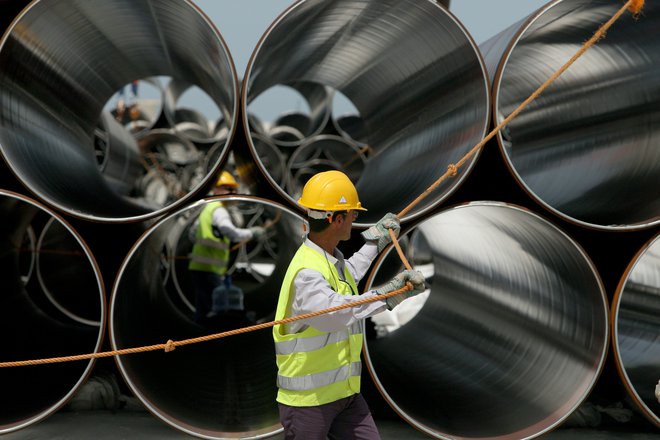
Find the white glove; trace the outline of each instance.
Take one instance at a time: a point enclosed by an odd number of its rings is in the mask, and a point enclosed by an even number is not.
[[[258,226],[254,226],[249,228],[253,235],[252,234],[252,239],[256,240],[260,240],[264,236],[266,231],[264,227]]]
[[[379,254],[392,240],[387,229],[392,229],[394,232],[396,237],[398,237],[400,230],[400,221],[396,215],[392,213],[387,213],[379,222],[361,233],[362,237],[367,241],[376,241],[377,243]]]
[[[401,293],[385,299],[388,309],[391,310],[406,299],[414,296],[424,291],[425,289],[425,277],[420,271],[406,270],[393,277],[393,279],[383,286],[375,290],[376,293],[380,295],[401,289],[409,282],[413,285],[413,290],[408,290]]]
[[[660,403],[660,380],[656,386],[655,391],[655,396],[659,403]]]

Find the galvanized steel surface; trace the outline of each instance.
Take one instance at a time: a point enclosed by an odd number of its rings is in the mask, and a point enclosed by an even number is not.
[[[657,73],[660,57],[657,39],[653,38],[660,20],[660,4],[648,2],[639,21],[627,14],[616,23],[604,39],[588,51],[546,91],[498,134],[498,141],[514,176],[529,194],[545,207],[563,218],[587,227],[611,230],[627,230],[651,227],[660,224],[660,133],[659,125],[660,77]],[[498,123],[507,116],[573,54],[622,5],[606,0],[564,0],[552,2],[522,23],[518,29],[510,28],[483,45],[487,47],[490,73],[495,75],[493,86],[494,114]]]
[[[406,251],[414,268],[426,274],[429,291],[405,302],[392,312],[394,317],[385,315],[372,318],[378,336],[367,341],[367,362],[378,387],[392,406],[412,425],[437,438],[469,438],[518,439],[535,437],[560,424],[589,394],[603,366],[608,343],[607,297],[595,268],[583,250],[568,236],[552,224],[525,209],[500,203],[476,202],[441,211],[416,225],[406,233]],[[369,282],[376,285],[402,269],[396,254],[391,247],[378,261]]]

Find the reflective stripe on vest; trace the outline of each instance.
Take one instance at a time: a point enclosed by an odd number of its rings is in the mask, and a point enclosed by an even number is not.
[[[230,240],[226,237],[216,237],[213,232],[213,212],[217,209],[223,206],[220,202],[211,202],[205,206],[199,216],[199,223],[195,235],[196,239],[190,257],[189,269],[193,270],[217,273],[223,276],[226,272],[228,267],[230,256]]]
[[[273,331],[278,369],[278,392],[277,401],[290,406],[314,406],[332,402],[359,392],[361,367],[360,359],[362,340],[361,322],[356,322],[351,326],[336,332],[323,332],[310,326],[298,333],[292,334],[283,333],[284,326],[280,325],[274,326]],[[325,256],[317,251],[303,244],[298,250],[293,258],[283,281],[275,319],[283,319],[289,313],[293,281],[300,270],[307,269],[317,270],[340,295],[351,295],[357,291],[357,286],[349,271],[344,267],[344,282],[337,282],[339,278],[336,267],[329,263]]]
[[[275,342],[275,349],[277,355],[286,355],[298,352],[309,352],[317,350],[326,346],[332,344],[348,339],[349,334],[362,334],[361,324],[355,322],[349,329],[349,333],[343,332],[324,333],[318,336],[306,338],[298,338],[287,341]]]
[[[354,362],[349,365],[345,365],[336,369],[319,373],[298,377],[286,377],[278,375],[277,380],[277,386],[288,390],[301,391],[311,390],[346,380],[351,376],[361,376],[361,362]]]

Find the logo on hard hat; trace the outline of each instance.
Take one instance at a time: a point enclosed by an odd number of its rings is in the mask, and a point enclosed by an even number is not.
[[[347,202],[344,196],[342,195],[338,203],[341,204],[346,204]]]

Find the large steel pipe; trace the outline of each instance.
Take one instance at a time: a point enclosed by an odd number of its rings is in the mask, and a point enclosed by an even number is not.
[[[15,20],[0,41],[0,151],[19,180],[44,201],[72,215],[96,221],[136,221],[155,216],[189,200],[195,188],[165,207],[138,195],[127,196],[104,178],[96,158],[93,139],[101,111],[114,94],[132,81],[164,76],[195,85],[207,93],[220,110],[230,129],[221,158],[225,157],[236,125],[237,97],[237,76],[227,48],[218,32],[203,13],[189,1],[145,0],[40,0],[30,3]],[[136,186],[139,180],[128,184]]]
[[[638,20],[627,14],[621,17],[602,40],[588,51],[503,130],[498,135],[498,140],[511,172],[523,188],[544,207],[564,219],[588,227],[607,230],[627,230],[651,227],[660,223],[660,78],[656,72],[660,61],[660,45],[655,37],[660,19],[660,4],[649,2]],[[498,124],[562,65],[571,58],[600,25],[612,16],[622,5],[608,0],[564,0],[551,2],[519,24],[513,26],[480,46],[493,76],[493,113]]]
[[[187,255],[191,248],[189,231],[201,209],[216,198],[206,199],[169,215],[150,227],[134,246],[121,266],[113,291],[110,308],[110,337],[114,348],[138,347],[171,340],[181,340],[273,319],[282,279],[291,259],[301,242],[303,220],[299,215],[281,205],[262,199],[244,196],[220,197],[224,204],[242,214],[243,226],[269,225],[265,240],[233,246],[230,271],[234,284],[243,290],[245,313],[224,316],[209,327],[196,324],[193,319],[195,299],[190,279],[187,273]],[[134,393],[154,415],[179,430],[205,438],[264,438],[281,430],[276,402],[274,350],[270,330],[260,330],[217,340],[180,347],[171,353],[149,352],[119,357],[117,361],[121,374]]]
[[[583,250],[567,235],[547,221],[523,208],[496,202],[475,202],[442,211],[414,226],[402,238],[410,263],[427,275],[427,291],[405,302],[391,312],[372,318],[376,336],[366,341],[367,364],[377,386],[391,406],[412,425],[435,438],[454,439],[503,439],[518,440],[536,437],[559,425],[588,395],[602,369],[608,344],[607,297],[595,268]],[[398,255],[390,247],[377,262],[367,283],[375,287],[402,269]]]
[[[0,292],[0,334],[2,338],[1,361],[19,361],[98,352],[102,344],[105,322],[105,298],[102,280],[95,260],[84,241],[72,227],[44,205],[18,194],[0,190],[0,273],[2,281]],[[65,404],[85,382],[95,362],[89,360],[25,367],[0,368],[0,388],[3,392],[0,407],[0,434],[16,431],[46,418]]]
[[[654,394],[655,388],[660,381],[660,298],[660,235],[656,235],[637,255],[622,278],[613,303],[612,308],[613,346],[618,370],[627,391],[644,415],[660,428],[660,404]]]
[[[489,88],[485,69],[476,46],[460,23],[444,8],[430,0],[389,0],[376,2],[364,0],[304,0],[294,4],[275,21],[262,37],[252,56],[243,83],[243,122],[248,133],[253,131],[248,116],[250,103],[272,87],[306,82],[319,84],[344,95],[354,106],[363,120],[371,153],[356,184],[363,204],[370,210],[359,220],[365,224],[374,223],[386,212],[400,210],[427,188],[454,162],[482,139],[488,126],[489,112]],[[445,198],[463,181],[474,162],[473,158],[458,177],[444,182],[403,219],[412,219],[428,211]],[[269,183],[293,205],[299,195],[287,192],[270,179]],[[247,136],[261,171],[268,177],[270,172],[254,151],[254,142]]]

